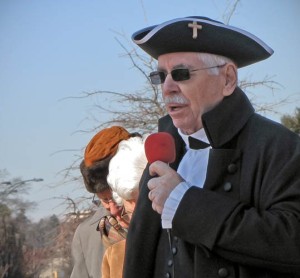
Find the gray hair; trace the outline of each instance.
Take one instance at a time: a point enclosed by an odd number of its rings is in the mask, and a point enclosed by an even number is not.
[[[229,58],[219,55],[207,53],[198,53],[198,58],[199,56],[200,61],[202,61],[206,68],[207,67],[211,67],[228,63],[235,63]],[[220,71],[220,68],[216,67],[208,69],[207,68],[208,73],[212,75],[218,75]]]
[[[139,188],[139,183],[142,174],[146,166],[147,162],[144,149],[144,142],[143,138],[139,137],[132,137],[127,140],[122,140],[119,144],[117,152],[110,162],[109,167],[109,173],[107,177],[108,183],[114,192],[116,192],[119,196],[125,200],[129,200],[136,199],[138,194]]]

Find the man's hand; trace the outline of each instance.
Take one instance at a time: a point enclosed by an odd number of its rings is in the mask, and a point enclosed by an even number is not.
[[[152,203],[152,208],[160,214],[161,214],[165,203],[167,199],[172,191],[179,183],[183,181],[183,180],[179,174],[171,168],[165,163],[160,161],[156,161],[150,165],[149,171],[151,176],[156,176],[148,181],[148,187],[150,191],[148,196]]]

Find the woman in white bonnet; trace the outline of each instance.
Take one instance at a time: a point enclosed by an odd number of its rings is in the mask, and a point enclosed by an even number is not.
[[[144,138],[137,136],[120,142],[118,148],[117,152],[111,160],[109,164],[109,173],[107,177],[107,181],[113,192],[117,193],[122,198],[124,207],[124,211],[121,219],[118,219],[118,223],[124,228],[127,229],[139,194],[139,183],[143,172],[146,166],[147,162],[144,149]],[[122,278],[123,265],[125,250],[125,239],[124,239],[108,247],[103,258],[102,267],[102,278]]]

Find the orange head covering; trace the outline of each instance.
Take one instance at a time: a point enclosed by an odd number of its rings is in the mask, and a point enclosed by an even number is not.
[[[85,166],[88,167],[92,166],[96,162],[104,159],[115,154],[117,150],[119,143],[123,140],[128,140],[131,136],[123,127],[117,126],[112,126],[112,127],[104,129],[97,133],[91,140],[87,146],[85,150],[84,158]]]

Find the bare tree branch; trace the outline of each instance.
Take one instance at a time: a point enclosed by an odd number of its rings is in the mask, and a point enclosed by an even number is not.
[[[233,3],[229,3],[227,8],[227,12],[225,11],[223,15],[223,22],[228,25],[232,17],[236,12],[237,7],[240,1],[241,0],[234,0]]]
[[[121,56],[129,60],[132,66],[141,76],[144,81],[144,87],[135,92],[122,92],[102,90],[91,92],[84,92],[79,96],[67,98],[68,99],[81,99],[85,98],[94,100],[93,107],[95,111],[89,111],[93,120],[94,125],[91,129],[79,130],[76,132],[91,132],[95,133],[99,130],[112,125],[120,125],[131,131],[143,133],[151,133],[157,130],[157,125],[158,119],[167,114],[163,103],[162,94],[159,87],[152,84],[149,79],[148,73],[157,69],[157,61],[143,52],[129,40],[124,33],[113,31],[116,35],[115,39],[123,51]],[[273,80],[272,76],[266,76],[261,80],[254,81],[248,78],[240,81],[239,85],[250,97],[250,99],[258,112],[266,113],[271,111],[276,113],[278,107],[288,101],[288,99],[284,99],[271,103],[259,103],[257,97],[251,97],[254,89],[263,87],[273,92],[279,88],[280,84]],[[235,0],[230,2],[226,11],[223,16],[225,24],[228,24],[235,13],[241,0]],[[82,158],[77,157],[75,161],[67,168],[62,170],[64,177],[70,181],[77,180],[71,175],[74,175],[74,170],[78,171],[78,165]],[[102,120],[105,114],[106,119]]]

